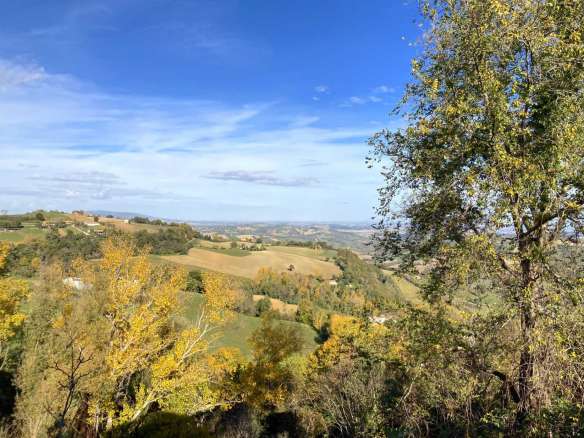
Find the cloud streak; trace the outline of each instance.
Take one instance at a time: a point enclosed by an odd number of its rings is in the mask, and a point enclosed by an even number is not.
[[[33,64],[29,65],[12,63],[5,60],[0,60],[0,90],[4,90],[29,84],[46,79],[47,75],[44,70],[44,69]]]
[[[395,91],[395,89],[386,85],[381,85],[376,87],[371,91],[375,94],[381,94],[394,93]]]
[[[318,179],[305,177],[297,178],[284,178],[276,176],[274,171],[257,171],[253,172],[242,170],[238,170],[234,171],[214,171],[204,176],[205,178],[210,179],[226,181],[232,181],[257,184],[261,185],[287,187],[308,187],[313,186],[319,183]]]

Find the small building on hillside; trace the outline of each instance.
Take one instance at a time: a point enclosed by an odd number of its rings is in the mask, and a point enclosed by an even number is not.
[[[257,237],[253,235],[238,235],[237,238],[242,242],[254,243],[257,241]]]
[[[382,315],[378,316],[373,316],[369,318],[370,322],[376,323],[379,324],[383,324],[390,319],[389,318],[389,317]]]
[[[76,277],[68,277],[62,280],[64,285],[72,288],[79,291],[87,289],[91,286],[82,281],[80,278]]]

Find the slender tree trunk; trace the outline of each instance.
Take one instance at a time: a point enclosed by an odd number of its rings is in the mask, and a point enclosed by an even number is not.
[[[535,325],[535,316],[533,310],[533,292],[534,280],[532,263],[529,257],[524,257],[521,261],[521,286],[519,306],[520,317],[521,323],[520,327],[521,333],[521,349],[519,363],[518,385],[517,392],[519,396],[518,410],[515,420],[514,428],[517,433],[523,429],[525,422],[531,411],[532,406],[532,402],[531,398],[533,386],[534,365],[533,344],[533,332]]]

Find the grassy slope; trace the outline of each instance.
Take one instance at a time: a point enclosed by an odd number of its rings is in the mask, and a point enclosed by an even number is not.
[[[457,292],[454,297],[452,304],[446,306],[450,311],[453,316],[457,318],[460,310],[467,311],[484,311],[499,306],[499,298],[494,294],[487,294],[482,297],[481,307],[476,306],[478,303],[476,299],[470,292],[462,290]],[[409,303],[425,308],[429,308],[430,304],[421,297],[420,288],[410,281],[388,270],[383,270],[384,274],[390,276],[399,289],[402,297]]]
[[[261,267],[267,267],[284,273],[290,264],[294,266],[297,273],[319,275],[328,278],[341,273],[335,264],[300,255],[270,250],[253,252],[247,257],[235,257],[227,255],[223,252],[217,252],[199,248],[192,248],[188,255],[172,256],[162,256],[163,259],[180,264],[215,271],[246,278],[253,278]]]
[[[257,317],[253,317],[241,314],[236,314],[234,320],[230,322],[220,330],[214,348],[229,347],[237,347],[247,357],[251,357],[251,349],[248,343],[248,340],[252,334],[261,324],[261,319]],[[317,334],[312,328],[304,324],[288,321],[282,321],[283,324],[291,325],[297,328],[301,333],[305,341],[305,346],[304,351],[307,353],[312,352],[317,346],[315,339]],[[199,294],[193,294],[186,308],[185,315],[192,320],[197,317],[200,308],[203,302],[203,296]]]
[[[383,273],[391,278],[398,288],[403,299],[413,304],[424,304],[420,294],[419,288],[415,285],[406,279],[386,270],[383,270]]]
[[[15,231],[0,231],[0,241],[7,241],[16,243],[27,242],[36,238],[42,237],[46,234],[45,230],[37,228],[25,228]]]

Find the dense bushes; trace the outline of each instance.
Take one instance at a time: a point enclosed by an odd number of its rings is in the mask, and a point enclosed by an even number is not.
[[[31,242],[15,245],[11,250],[7,258],[5,270],[13,275],[25,277],[30,277],[34,275],[42,264],[47,264],[57,261],[63,263],[65,267],[69,266],[75,259],[80,258],[85,260],[92,259],[97,259],[101,257],[100,244],[104,239],[93,234],[88,235],[67,229],[63,233],[53,230],[48,232],[45,239],[38,239]],[[186,254],[191,247],[190,241],[198,236],[198,232],[187,225],[181,225],[173,228],[162,229],[155,233],[151,233],[144,231],[137,232],[134,236],[137,247],[141,248],[150,247],[153,254]],[[109,230],[108,235],[117,235],[122,232]]]
[[[354,253],[349,250],[339,250],[336,261],[341,270],[341,275],[332,282],[318,277],[303,275],[292,271],[280,273],[269,269],[260,269],[252,282],[248,283],[245,287],[251,294],[263,295],[279,299],[285,302],[295,304],[301,304],[305,309],[309,308],[323,309],[357,315],[376,309],[380,311],[393,310],[397,304],[402,302],[400,291],[389,276],[385,275],[379,268],[362,260]]]
[[[161,229],[156,232],[141,231],[137,232],[134,236],[138,247],[149,247],[152,253],[160,255],[177,254],[186,254],[191,247],[191,241],[201,235],[189,225],[182,224],[175,227]]]
[[[100,243],[102,239],[96,236],[77,233],[67,230],[63,236],[55,230],[48,233],[44,242],[40,242],[41,252],[40,256],[44,262],[50,262],[59,260],[69,265],[75,258],[89,259],[93,259],[101,257]]]
[[[281,244],[287,246],[301,247],[308,248],[316,248],[332,250],[336,248],[325,241],[308,241],[290,240],[286,240],[288,241],[278,242]]]
[[[39,239],[29,243],[21,244],[14,246],[8,255],[6,262],[6,270],[13,275],[25,277],[30,277],[34,275],[42,264],[47,264],[58,261],[67,267],[77,258],[88,259],[95,259],[101,257],[101,253],[99,245],[102,239],[94,235],[87,235],[67,230],[63,235],[56,231],[50,231],[47,235],[45,239]]]
[[[343,273],[338,279],[339,286],[353,289],[357,292],[363,294],[366,299],[372,301],[375,307],[383,308],[387,307],[391,307],[397,302],[402,301],[399,288],[388,275],[385,275],[381,269],[370,263],[365,262],[355,253],[347,249],[341,249],[337,253],[335,261]]]

